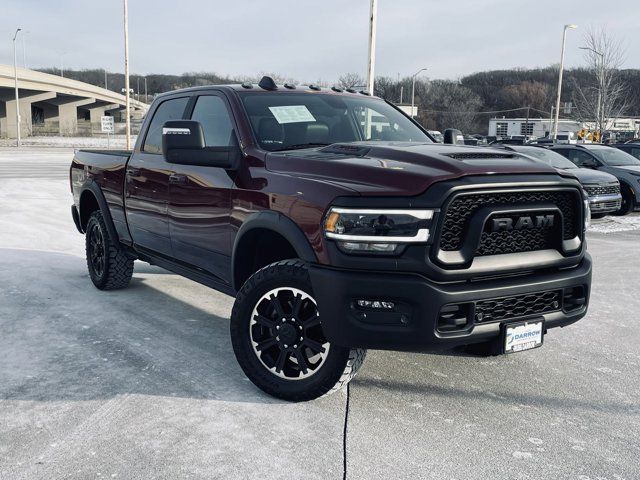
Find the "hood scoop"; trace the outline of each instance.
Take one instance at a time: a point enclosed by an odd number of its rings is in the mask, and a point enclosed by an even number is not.
[[[319,150],[326,153],[342,154],[359,157],[363,157],[367,155],[371,148],[367,146],[350,145],[342,144],[333,144],[323,148]]]
[[[482,152],[481,152],[463,152],[459,153],[455,153],[443,154],[446,156],[455,159],[459,160],[478,159],[507,159],[516,158],[516,155],[509,153]]]

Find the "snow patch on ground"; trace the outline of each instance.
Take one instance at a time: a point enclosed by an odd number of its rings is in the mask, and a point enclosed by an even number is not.
[[[621,217],[613,216],[609,216],[602,219],[593,221],[589,229],[590,232],[602,233],[607,234],[620,232],[640,230],[640,214],[636,213]]]

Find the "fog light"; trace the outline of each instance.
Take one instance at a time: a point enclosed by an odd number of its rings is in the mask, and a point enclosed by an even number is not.
[[[355,304],[360,308],[368,309],[385,310],[392,310],[395,306],[394,302],[378,300],[370,300],[358,299]]]

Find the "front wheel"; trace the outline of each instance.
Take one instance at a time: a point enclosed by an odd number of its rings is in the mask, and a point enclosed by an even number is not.
[[[249,379],[266,393],[285,400],[296,401],[311,400],[338,390],[351,380],[364,361],[366,350],[347,348],[331,344],[325,337],[322,327],[322,319],[313,295],[306,264],[299,260],[285,260],[265,267],[254,274],[243,286],[238,294],[232,311],[230,328],[233,347],[238,362]]]
[[[94,285],[101,290],[108,290],[124,288],[129,285],[133,273],[134,259],[129,256],[116,241],[110,237],[102,212],[98,210],[92,213],[87,223],[86,232],[86,257],[89,274]]]
[[[626,215],[634,210],[635,204],[634,195],[630,188],[626,187],[621,188],[622,200],[621,207],[614,215],[621,216]]]

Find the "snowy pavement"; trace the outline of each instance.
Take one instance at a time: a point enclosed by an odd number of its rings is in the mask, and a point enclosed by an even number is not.
[[[69,210],[71,202],[67,174],[72,149],[0,149],[0,479],[64,478],[263,478],[294,479],[343,478],[345,453],[348,479],[430,478],[485,479],[635,479],[640,455],[640,335],[638,282],[640,275],[640,227],[618,232],[610,219],[596,220],[588,242],[595,264],[590,315],[575,325],[549,333],[541,350],[487,359],[452,353],[436,355],[370,351],[364,366],[350,386],[348,408],[345,390],[322,400],[293,405],[265,396],[246,379],[234,359],[228,335],[228,318],[233,299],[160,269],[138,262],[130,289],[101,293],[91,285],[83,258],[83,237],[74,229]],[[639,225],[638,215],[617,220]]]

